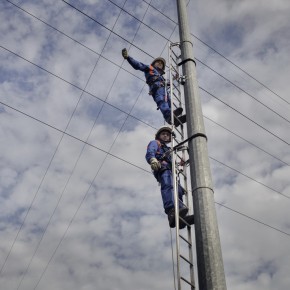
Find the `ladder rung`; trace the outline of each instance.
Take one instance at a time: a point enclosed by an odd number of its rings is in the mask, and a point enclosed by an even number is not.
[[[185,177],[186,177],[185,173],[183,171],[179,171],[179,173],[183,175]]]
[[[191,227],[191,223],[190,225],[186,220],[181,217],[180,218],[184,224],[185,224],[190,227]]]
[[[180,257],[189,264],[191,265],[189,266],[193,266],[192,262],[190,261],[182,255],[180,253]]]
[[[179,70],[177,69],[173,66],[171,66],[172,70],[173,70],[178,74],[179,74]]]
[[[181,95],[179,87],[174,85],[173,83],[173,89],[175,89],[178,93],[178,95]],[[175,93],[174,90],[173,93]]]
[[[179,237],[183,240],[191,247],[192,245],[187,239],[180,234],[179,233]]]
[[[175,58],[178,58],[177,54],[172,50],[171,49],[173,56],[174,54]]]
[[[191,286],[191,287],[195,288],[195,285],[188,281],[188,280],[181,276],[180,279],[182,280]]]

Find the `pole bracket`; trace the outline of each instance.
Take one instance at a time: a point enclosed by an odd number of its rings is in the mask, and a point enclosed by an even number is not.
[[[207,142],[207,136],[203,133],[197,133],[195,134],[194,134],[188,138],[178,144],[172,148],[173,150],[173,151],[177,149],[185,143],[188,142],[193,139],[197,137],[204,137],[206,140]]]
[[[178,66],[180,66],[189,61],[192,61],[195,65],[196,67],[196,61],[195,60],[191,58],[188,58],[184,60],[179,63],[178,62]]]

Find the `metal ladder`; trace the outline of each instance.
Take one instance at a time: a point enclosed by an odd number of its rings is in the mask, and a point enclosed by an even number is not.
[[[172,170],[174,193],[176,224],[176,260],[174,264],[176,264],[176,271],[174,271],[174,281],[177,281],[177,290],[186,289],[195,290],[193,255],[193,249],[191,227],[185,220],[179,217],[178,182],[184,188],[185,192],[183,203],[189,210],[188,215],[193,215],[192,201],[192,197],[188,190],[187,166],[188,160],[188,153],[187,146],[179,146],[180,143],[185,140],[185,130],[186,126],[181,125],[177,127],[171,124],[172,130],[171,154],[172,158]],[[182,83],[185,81],[180,72],[181,53],[179,43],[169,43],[168,55],[169,61],[169,80],[171,103],[171,116],[172,124],[174,119],[173,112],[176,108],[181,107],[183,108],[183,115],[185,112],[182,90]],[[181,222],[186,224],[185,229],[180,229]]]

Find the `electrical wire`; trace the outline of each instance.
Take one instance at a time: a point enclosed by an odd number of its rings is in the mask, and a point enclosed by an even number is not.
[[[27,114],[5,103],[0,101],[0,105],[1,104],[20,113],[37,121],[54,129],[62,133],[65,131],[63,131],[45,122]],[[231,108],[243,116],[247,119],[253,122],[257,125],[271,134],[275,137],[275,135],[269,131],[267,129],[256,123],[249,118],[245,116],[237,110],[231,107],[227,104],[222,101],[220,101]],[[82,142],[84,142],[90,146],[92,146],[106,153],[106,151],[80,139],[72,135],[65,132],[66,135],[67,135]],[[202,88],[199,88],[204,91],[213,97],[219,100],[217,97],[207,91]],[[288,143],[284,140],[278,137],[277,138],[282,140],[283,142],[287,144]],[[144,124],[145,124],[157,130],[157,129],[144,122]],[[146,171],[145,169],[138,167],[141,169]],[[32,62],[28,61],[29,63],[33,64]],[[21,58],[25,60],[25,58],[21,57]],[[130,116],[134,118],[136,118],[131,115]],[[126,112],[123,113],[127,114]],[[2,47],[1,44],[0,47]]]
[[[262,129],[270,134],[284,143],[288,145],[290,145],[290,143],[289,143],[282,138],[272,132],[256,122],[248,117],[242,113],[240,112],[236,109],[220,99],[205,89],[201,87],[199,87],[199,89],[205,92],[212,97],[218,100],[222,103],[227,106],[253,123]]]
[[[278,116],[282,119],[289,123],[290,123],[290,120],[289,120],[280,114],[275,111],[252,95],[237,85],[233,82],[228,79],[221,74],[219,73],[215,70],[210,67],[203,62],[199,60],[196,60],[200,63],[209,69],[214,72],[219,76],[237,88],[250,97],[263,106]]]
[[[52,125],[47,124],[39,120],[37,120],[40,121],[41,123],[48,125],[49,127],[56,129],[56,130],[61,131],[62,131],[54,127],[51,126]],[[95,146],[92,146],[98,149],[100,149]],[[1,102],[0,103],[2,103],[3,105],[6,105],[4,103]],[[19,110],[16,109],[16,111],[18,111],[19,112]],[[72,138],[79,139],[74,137]],[[8,107],[12,108],[12,107],[9,106]],[[28,115],[24,113],[24,115]],[[70,134],[66,134],[66,135],[70,135]],[[7,0],[9,3],[10,1]],[[148,124],[145,123],[147,126]],[[89,145],[88,143],[85,144]],[[127,115],[127,118],[129,115]],[[36,119],[33,117],[33,119]],[[115,156],[112,156],[115,157]],[[80,141],[80,139],[79,140]],[[2,47],[3,48],[3,47]],[[4,49],[5,49],[5,48]],[[7,50],[7,49],[6,49]],[[14,109],[14,108],[13,108]],[[132,117],[132,116],[131,116]],[[72,136],[71,136],[72,137]],[[83,141],[82,141],[83,142]],[[102,150],[103,151],[103,150]],[[247,176],[248,177],[248,176]],[[258,183],[259,183],[259,182]]]
[[[96,54],[108,61],[112,63],[118,67],[120,67],[119,65],[113,62],[107,58],[101,55],[88,47],[84,45],[80,42],[78,41],[66,34],[37,17],[26,10],[8,0],[5,0],[10,3],[19,9],[36,19],[53,29],[69,38],[77,43],[82,46]],[[261,148],[248,141],[244,140],[249,143],[275,158],[288,165],[287,163],[274,156]],[[121,67],[121,69],[122,69],[134,76],[142,81],[145,81],[137,76],[138,75],[133,74],[129,71]],[[168,38],[170,39],[175,30],[178,25],[178,23],[177,23],[172,20],[173,23],[175,23],[175,27],[170,37]],[[236,134],[231,131],[227,129],[229,131],[233,133],[231,134]],[[163,50],[163,52],[166,47],[166,44]],[[126,12],[127,11],[123,9],[123,11],[124,11]],[[140,119],[138,120],[142,122]],[[226,129],[225,127],[222,128]],[[243,137],[238,136],[241,138]],[[145,3],[149,4],[146,2],[145,2]]]
[[[214,202],[220,206],[225,208],[233,212],[249,219],[255,222],[265,226],[273,230],[283,234],[289,237],[290,237],[290,233],[288,233],[277,228],[272,226],[257,219],[251,217],[245,214],[231,208],[225,205],[218,202]]]
[[[204,41],[192,33],[191,34],[192,36],[210,49],[214,52],[216,53],[227,61],[234,66],[251,78],[269,91],[275,95],[283,101],[289,105],[290,105],[290,102],[285,99],[271,89],[267,86],[252,75],[245,70],[243,69],[228,58],[223,55],[223,54],[219,52]],[[177,26],[178,24],[178,23],[170,17],[154,6],[152,5],[150,5],[153,9],[162,15],[173,23],[175,23]],[[141,0],[144,2],[148,4],[148,2],[144,0]]]
[[[233,108],[224,102],[220,100],[223,103],[227,106],[228,106],[238,113],[245,117],[247,119],[254,123],[258,126],[266,131],[272,135],[288,145],[289,145],[286,141],[277,136],[265,128],[260,125],[241,113],[237,110]],[[18,112],[34,119],[58,131],[63,133],[63,131],[38,119],[27,114],[4,103],[5,102],[0,102],[0,104],[4,105]],[[66,133],[66,135],[67,135],[78,140],[82,142],[84,142],[89,145],[89,143],[86,142],[82,140],[81,139],[71,135],[71,134]],[[217,97],[200,87],[200,89],[204,91],[213,97],[219,100]],[[144,124],[145,124],[155,129],[155,130],[157,129],[144,122]],[[20,56],[18,57],[20,57],[25,60],[27,60],[26,59]],[[28,61],[29,63],[33,64],[35,64],[29,61]],[[101,150],[101,149],[96,146],[93,147],[95,147]],[[62,78],[59,77],[55,75],[57,77],[63,80]],[[36,66],[40,68],[42,68],[37,65]],[[131,115],[130,116],[134,118],[136,118]],[[12,52],[14,54],[18,56],[18,55]],[[102,150],[103,152],[107,152],[103,150]],[[50,73],[49,71],[45,70],[46,71]],[[93,145],[90,144],[91,147]],[[66,83],[67,81],[64,80]],[[71,84],[74,86],[76,85]],[[127,114],[126,112],[123,113]],[[0,47],[2,47],[1,44]],[[7,51],[11,52],[8,50],[7,50]]]
[[[204,118],[210,121],[220,127],[234,135],[247,143],[254,147],[255,147],[261,151],[277,160],[285,165],[290,166],[290,164],[284,161],[279,158],[268,152],[262,148],[251,142],[239,135],[225,127],[220,124],[216,122],[210,118],[204,115],[203,116]]]
[[[231,84],[239,89],[251,97],[256,101],[281,118],[290,123],[290,120],[289,120],[278,113],[250,94],[225,77],[220,74],[215,70],[213,69],[197,58],[195,59],[206,67],[214,72],[221,77],[226,80]],[[71,4],[66,1],[67,0],[61,0],[65,3],[85,16],[94,21],[106,29],[111,30],[102,24],[101,23]],[[146,52],[142,49],[133,44],[127,40],[126,40],[121,36],[119,34],[115,33],[117,36],[121,38],[135,47],[139,50],[151,57],[153,57],[151,55]],[[170,40],[155,30],[151,28],[149,28],[159,35],[168,41]],[[130,12],[123,10],[139,21],[144,25],[149,26],[142,21],[141,21],[137,18],[129,13]],[[153,8],[155,8],[151,5],[146,2],[147,1],[141,0],[145,2]]]
[[[43,124],[59,132],[63,133],[68,136],[89,146],[98,150],[115,158],[130,165],[143,171],[151,175],[152,175],[152,172],[145,169],[139,166],[120,157],[100,148],[81,139],[68,133],[61,130],[38,119],[23,112],[22,111],[12,107],[0,101],[0,105],[1,104],[15,111]],[[245,174],[244,174],[236,169],[235,169],[210,156],[208,157],[228,168],[244,176],[261,185],[277,193],[282,197],[289,199],[290,197],[281,193],[281,192],[269,187],[268,186]]]
[[[106,151],[96,146],[82,140],[57,128],[42,121],[25,113],[6,104],[2,102],[0,102],[3,105],[28,117],[54,129],[77,140],[81,142],[83,142],[87,145],[92,147],[120,160],[135,167],[140,169],[145,172],[149,173],[151,176],[151,172],[144,169],[132,163]],[[282,233],[289,236],[290,234],[289,234],[271,226],[265,223],[259,221],[244,214],[225,206],[221,204],[220,205],[246,217],[250,219],[266,226],[273,229],[274,230]],[[64,234],[66,235],[67,230]],[[57,249],[56,249],[54,254],[55,254]],[[257,183],[261,184],[260,182]],[[256,180],[252,179],[253,180],[255,181]]]
[[[269,107],[259,100],[231,81],[210,67],[200,60],[196,58],[196,60],[209,69],[240,90],[249,96],[275,114],[289,123],[290,123],[290,121],[274,110]],[[109,31],[123,39],[120,35],[114,32],[110,29],[105,26],[98,21],[88,15],[80,10],[76,7],[64,0],[61,0],[65,3],[85,16],[89,18]],[[17,5],[13,3],[9,0],[5,0],[25,12],[34,17],[45,24],[54,29],[50,24],[48,24],[37,17],[33,15]],[[128,43],[149,56],[153,58],[153,56],[152,56],[140,48],[136,46],[131,42],[124,40]],[[153,31],[157,33],[161,36],[168,41],[170,41],[171,40],[167,38],[158,32],[154,30]],[[135,17],[138,21],[144,25],[146,25],[145,23],[134,16],[131,17]],[[178,24],[171,19],[169,18],[170,20],[178,26]],[[131,14],[127,11],[123,9],[124,12]],[[149,5],[146,1],[142,0],[143,1]],[[59,30],[55,29],[59,32],[62,33]],[[64,34],[71,39],[73,39],[72,38],[68,36]],[[154,8],[151,4],[150,7]],[[157,12],[161,13],[158,9]],[[78,41],[74,40],[78,43],[80,43]],[[164,16],[168,18],[165,14]],[[115,6],[119,7],[118,5]]]
[[[208,157],[211,159],[227,168],[231,169],[231,170],[236,172],[245,177],[246,177],[251,180],[254,181],[259,184],[267,188],[276,193],[280,194],[284,197],[288,199],[290,199],[290,197],[284,194],[279,191],[276,190],[253,178],[230,166],[212,157]]]
[[[53,211],[50,217],[41,237],[26,269],[23,274],[20,282],[17,289],[19,289],[20,286],[34,258],[43,238],[60,202],[69,182],[72,175],[73,174],[82,154],[86,145],[85,142],[81,151],[76,161],[73,169],[71,172],[63,190]],[[123,123],[118,133],[110,147],[108,151],[110,153],[113,147],[129,116],[136,104],[145,86],[145,83],[139,94],[129,113]],[[82,204],[94,181],[98,175],[104,164],[106,160],[109,155],[106,154],[90,186],[81,203]],[[112,89],[120,71],[123,65],[121,65],[114,79],[105,99],[106,101]],[[87,142],[89,138],[99,116],[104,106],[102,106],[88,135],[86,142]],[[140,24],[134,35],[132,42],[133,42],[139,30],[141,24]],[[122,11],[120,9],[120,13],[118,16],[112,29],[114,28],[119,18]],[[102,54],[110,37],[110,34],[105,44],[101,53]],[[80,205],[74,215],[74,217],[76,216],[79,209],[80,209],[81,205]],[[35,289],[41,280],[41,277],[35,287]],[[60,245],[65,236],[64,235],[59,244]],[[40,276],[43,277],[45,270]],[[148,8],[145,12],[144,17],[146,15]],[[72,220],[69,225],[69,227],[72,223]],[[127,0],[126,0],[123,5],[124,6]],[[44,268],[47,269],[48,265]],[[53,258],[52,256],[50,260]],[[124,60],[122,63],[123,64]]]
[[[44,229],[32,256],[24,272],[22,272],[20,281],[18,285],[17,290],[19,289],[35,256],[38,249],[50,223],[62,198],[72,176],[75,170],[84,151],[86,144],[84,143],[82,148],[77,158],[73,168],[60,195],[58,199],[57,203]],[[83,93],[87,86],[100,60],[100,56],[99,56],[97,60],[82,92],[78,102],[72,115],[64,132],[70,123],[76,109],[82,97]],[[100,115],[105,103],[102,101],[102,106],[98,113],[86,139],[86,143],[88,141],[91,135],[93,129]],[[101,54],[102,55],[106,47],[111,35],[111,32],[106,40],[106,41],[102,49]],[[62,137],[56,149],[50,162],[51,163],[55,155],[64,136],[62,133]],[[118,21],[121,14],[121,9],[120,12],[114,23],[112,30],[114,30],[115,26]],[[27,216],[32,206],[35,199],[35,197],[27,212]],[[110,93],[111,89],[110,89],[104,101],[106,101]],[[123,7],[126,4],[127,0],[123,3]],[[116,79],[116,77],[111,87],[112,88]],[[99,171],[102,167],[101,164]],[[25,218],[22,223],[24,224]],[[106,154],[105,160],[108,154]],[[42,185],[42,181],[39,187]],[[44,178],[47,175],[45,174]],[[127,116],[128,119],[128,115]]]

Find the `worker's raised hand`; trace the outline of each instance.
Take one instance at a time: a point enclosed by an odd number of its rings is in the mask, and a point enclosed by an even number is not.
[[[129,58],[128,57],[128,52],[126,48],[125,48],[123,49],[122,50],[122,55],[124,58],[125,59]]]
[[[159,170],[161,167],[161,165],[159,161],[155,158],[151,158],[150,161],[150,165],[152,170],[155,171]]]

